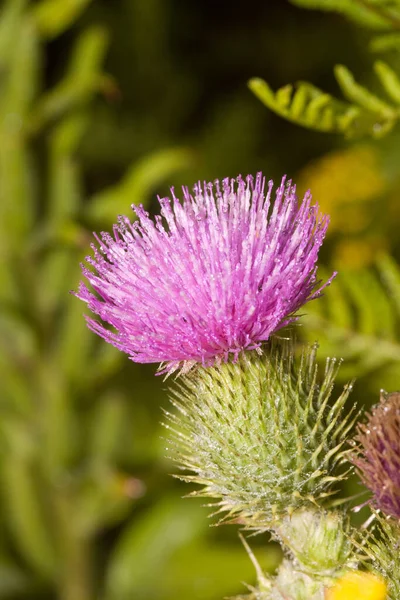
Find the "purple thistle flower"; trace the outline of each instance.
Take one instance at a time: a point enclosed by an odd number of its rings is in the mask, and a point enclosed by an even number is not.
[[[165,362],[164,372],[171,372],[182,367],[186,370],[198,362],[206,366],[228,359],[231,354],[235,361],[242,350],[257,348],[277,330],[299,318],[293,315],[304,303],[318,296],[331,279],[323,286],[316,290],[316,261],[328,224],[328,217],[319,215],[317,205],[311,206],[311,196],[308,192],[299,207],[292,182],[285,185],[285,177],[277,191],[274,206],[270,208],[273,181],[269,182],[266,197],[264,193],[265,179],[260,172],[256,177],[229,179],[195,186],[193,195],[184,187],[182,204],[171,189],[172,198],[158,198],[162,213],[152,220],[142,206],[132,206],[138,220],[132,224],[127,217],[120,217],[118,225],[114,227],[114,237],[103,232],[97,246],[92,245],[94,256],[86,259],[95,272],[83,266],[83,273],[96,295],[81,283],[77,296],[88,304],[89,309],[115,329],[111,330],[101,322],[87,317],[88,326],[107,341],[128,354],[133,361],[142,363]]]
[[[400,520],[400,392],[388,394],[382,392],[379,404],[373,408],[366,424],[359,424],[356,440],[359,444],[357,451],[351,459],[358,469],[361,478],[366,487],[373,492],[373,504],[384,513]]]

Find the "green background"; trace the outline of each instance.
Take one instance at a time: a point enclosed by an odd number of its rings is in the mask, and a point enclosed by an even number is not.
[[[118,214],[129,214],[132,202],[156,210],[156,196],[195,182],[262,171],[277,182],[285,174],[299,181],[300,192],[310,186],[322,209],[332,213],[332,227],[322,254],[323,273],[338,269],[340,274],[318,307],[310,306],[296,335],[307,340],[321,339],[321,358],[335,354],[347,358],[341,381],[359,377],[351,400],[365,406],[377,401],[380,388],[398,389],[400,350],[397,340],[400,302],[400,278],[397,270],[400,180],[397,171],[400,137],[396,130],[383,140],[353,139],[310,131],[289,123],[268,111],[247,87],[248,78],[262,76],[275,88],[296,80],[308,80],[335,95],[340,95],[332,70],[335,63],[346,63],[364,83],[374,86],[368,42],[371,34],[338,15],[304,11],[283,0],[251,0],[233,2],[161,0],[11,0],[2,3],[0,22],[0,464],[0,598],[83,600],[195,600],[212,600],[246,592],[242,582],[255,583],[255,572],[234,527],[210,527],[209,510],[199,501],[181,499],[191,488],[169,477],[177,468],[168,460],[160,408],[168,408],[167,383],[155,375],[156,365],[138,365],[85,329],[83,304],[68,293],[80,283],[79,264],[90,251],[91,231],[110,230]],[[263,568],[272,570],[280,558],[278,549],[261,535],[250,541]],[[388,55],[394,69],[400,63],[395,50]],[[359,492],[356,482],[348,490]]]

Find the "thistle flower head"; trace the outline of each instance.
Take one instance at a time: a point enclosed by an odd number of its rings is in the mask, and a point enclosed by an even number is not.
[[[368,418],[367,423],[358,425],[358,433],[356,440],[359,444],[358,451],[352,458],[352,462],[357,466],[362,482],[373,492],[373,504],[384,513],[400,520],[400,392],[390,394],[382,393],[380,403],[374,407]]]
[[[81,284],[77,295],[101,321],[87,318],[89,328],[124,352],[136,363],[165,362],[167,372],[196,363],[207,365],[227,361],[230,355],[236,360],[241,350],[257,348],[280,328],[296,319],[295,312],[305,303],[319,295],[324,286],[318,288],[316,277],[316,259],[328,225],[328,217],[319,215],[317,206],[312,204],[308,193],[299,206],[294,187],[283,179],[271,209],[271,201],[273,182],[269,182],[265,195],[265,180],[260,172],[255,179],[251,176],[195,186],[193,196],[183,187],[183,203],[179,201],[172,189],[172,198],[159,198],[161,213],[153,221],[141,206],[132,206],[138,220],[132,224],[127,217],[121,217],[112,236],[104,232],[93,247],[94,256],[86,259],[92,270],[83,266],[83,273],[90,285]]]
[[[218,511],[228,513],[226,518],[258,530],[274,528],[274,523],[282,522],[282,516],[293,513],[296,508],[312,505],[331,493],[332,484],[344,475],[332,470],[343,458],[343,446],[352,418],[342,419],[342,409],[349,392],[346,388],[333,405],[328,405],[337,369],[335,361],[328,361],[322,384],[318,384],[314,348],[305,352],[299,364],[293,357],[291,345],[277,344],[260,356],[257,352],[244,353],[236,363],[226,363],[207,369],[199,369],[181,377],[175,385],[172,400],[178,413],[169,415],[170,448],[177,463],[192,474],[181,476],[188,481],[193,481],[201,485],[200,495],[216,498]]]

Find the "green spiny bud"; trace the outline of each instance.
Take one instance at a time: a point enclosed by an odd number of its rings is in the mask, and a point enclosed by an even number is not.
[[[342,448],[353,419],[346,417],[342,419],[342,410],[351,386],[347,386],[332,406],[329,402],[338,366],[335,360],[327,360],[322,384],[317,383],[316,347],[308,348],[297,363],[294,358],[292,343],[274,343],[263,355],[253,352],[243,353],[236,363],[228,363],[206,369],[200,368],[179,378],[171,400],[177,409],[176,415],[169,415],[173,456],[182,468],[193,473],[180,478],[201,484],[202,488],[197,494],[218,499],[218,511],[227,513],[226,518],[258,530],[269,529],[282,515],[290,514],[297,508],[319,502],[331,494],[334,482],[346,476],[344,472],[333,474],[335,467],[342,462],[347,451]]]
[[[339,514],[322,512],[313,514],[306,511],[296,511],[297,517],[292,524],[296,528],[296,532],[290,531],[290,537],[283,541],[290,543],[291,554],[286,557],[281,564],[275,576],[268,576],[264,574],[258,562],[246,540],[241,536],[242,541],[255,568],[257,576],[257,586],[248,586],[250,594],[239,596],[231,600],[326,600],[326,591],[332,587],[350,569],[354,569],[356,565],[349,560],[350,552],[350,545],[344,531],[343,522]],[[326,561],[317,557],[318,547],[318,538],[321,543],[320,550]],[[308,564],[313,556],[313,569],[308,568]],[[328,546],[331,539],[335,548],[330,550]],[[302,544],[300,537],[302,532],[306,538]],[[282,529],[291,529],[287,522]],[[307,525],[311,527],[312,533],[306,531]],[[328,560],[331,565],[330,569],[326,569]],[[320,529],[325,528],[325,536]],[[338,562],[334,565],[335,555]],[[299,557],[305,561],[300,563]],[[342,534],[336,532],[339,528]]]
[[[339,569],[346,567],[356,567],[355,563],[351,564],[352,547],[350,543],[348,522],[341,513],[334,511],[329,512],[313,508],[296,510],[291,516],[287,515],[276,525],[274,530],[278,537],[291,552],[295,558],[301,565],[302,570],[310,574],[327,575],[335,576]]]
[[[271,593],[271,600],[286,600],[290,597],[290,600],[324,600],[324,592],[325,586],[323,581],[314,578],[296,568],[295,564],[291,561],[285,559],[279,568]]]
[[[245,547],[255,567],[257,575],[257,587],[247,586],[251,594],[236,597],[231,600],[289,600],[323,600],[326,583],[331,584],[331,578],[313,577],[304,572],[297,562],[288,558],[284,559],[279,568],[275,577],[269,577],[263,574],[261,568],[246,541],[242,539]]]

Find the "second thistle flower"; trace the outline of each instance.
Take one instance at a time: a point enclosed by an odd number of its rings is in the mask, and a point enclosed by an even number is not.
[[[374,407],[366,423],[358,425],[358,434],[356,439],[359,444],[358,451],[352,459],[359,471],[362,481],[373,494],[373,505],[384,513],[400,521],[400,392],[390,394],[382,393],[380,403]]]
[[[114,230],[114,236],[103,233],[88,262],[93,269],[82,268],[90,288],[82,284],[77,295],[101,321],[88,318],[89,327],[109,342],[128,354],[134,362],[166,362],[165,371],[170,372],[183,366],[187,369],[196,362],[206,366],[237,357],[242,350],[256,348],[280,328],[296,319],[295,312],[305,303],[319,295],[316,276],[316,261],[328,224],[328,217],[320,215],[309,194],[298,204],[294,186],[283,179],[271,210],[272,181],[265,192],[265,180],[260,172],[256,177],[225,179],[221,183],[196,185],[192,195],[183,187],[183,203],[179,201],[172,189],[172,198],[159,199],[162,213],[152,220],[142,207],[133,207],[138,220],[132,223],[124,216]]]

